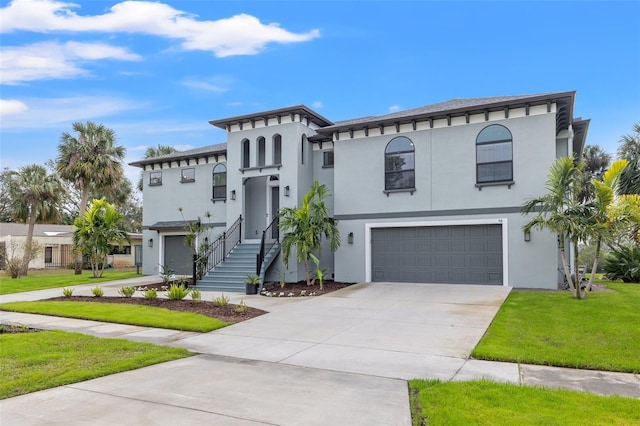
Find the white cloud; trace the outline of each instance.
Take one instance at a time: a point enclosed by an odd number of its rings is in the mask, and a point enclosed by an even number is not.
[[[24,103],[18,100],[10,100],[0,99],[0,117],[4,117],[4,116],[20,114],[25,112],[28,110],[28,106]]]
[[[397,112],[400,110],[400,106],[398,105],[393,105],[389,107],[389,111],[390,113]]]
[[[181,41],[181,47],[187,50],[211,51],[218,57],[255,54],[263,50],[268,43],[288,43],[309,41],[320,36],[319,30],[314,29],[306,33],[297,34],[284,29],[277,23],[264,24],[256,17],[246,14],[241,14],[218,20],[199,20],[197,16],[174,8],[164,3],[144,1],[123,1],[112,6],[109,11],[101,15],[87,16],[78,15],[74,10],[79,6],[68,2],[52,0],[13,0],[8,6],[0,9],[0,31],[7,32],[22,30],[46,33],[51,31],[144,33]]]
[[[314,101],[311,105],[313,108],[320,109],[324,107],[323,103],[320,101]]]
[[[85,96],[74,96],[76,97],[46,99],[42,98],[27,99],[23,102],[18,101],[29,108],[2,123],[2,129],[7,131],[39,128],[58,127],[77,121],[88,120],[112,116],[124,112],[142,108],[143,105],[124,99],[113,97]]]
[[[51,78],[70,78],[82,75],[89,74],[87,70],[80,67],[83,62],[107,59],[130,61],[139,60],[140,56],[129,52],[123,48],[102,43],[91,43],[73,42],[61,43],[54,41],[47,41],[19,47],[15,46],[3,47],[2,52],[2,60],[0,66],[0,84],[18,84],[22,82]]]
[[[232,79],[224,76],[215,76],[210,78],[194,77],[190,77],[186,78],[179,83],[192,89],[208,91],[218,93],[223,93],[228,91],[229,87],[232,83]]]

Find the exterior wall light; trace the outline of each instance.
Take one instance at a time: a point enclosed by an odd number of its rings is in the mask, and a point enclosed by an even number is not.
[[[148,241],[148,247],[153,247],[153,240],[151,237]]]
[[[290,195],[290,188],[288,185],[284,187],[284,196],[289,197]]]
[[[531,240],[531,235],[530,231],[525,231],[524,234],[524,241],[526,242],[530,242]]]
[[[353,244],[354,236],[353,232],[350,232],[348,235],[348,244]]]
[[[232,201],[233,200],[236,200],[236,190],[232,190],[231,193],[230,197]]]

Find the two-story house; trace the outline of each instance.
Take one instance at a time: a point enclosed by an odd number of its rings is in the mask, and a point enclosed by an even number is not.
[[[328,186],[332,197],[327,201],[332,214],[338,220],[343,243],[334,255],[325,249],[321,264],[335,280],[351,282],[369,281],[501,285],[519,287],[555,288],[561,280],[556,236],[543,230],[525,234],[521,227],[530,219],[521,215],[521,206],[527,199],[544,194],[548,170],[557,157],[582,154],[590,120],[573,119],[575,91],[534,95],[457,99],[410,110],[334,123],[303,105],[210,121],[227,132],[226,143],[131,163],[143,168],[145,185],[143,194],[144,274],[158,274],[166,263],[179,273],[192,274],[192,252],[184,245],[186,221],[198,220],[210,232],[200,234],[199,243],[212,241],[225,231],[239,235],[225,247],[225,257],[232,247],[258,241],[281,207],[296,207],[315,179]],[[289,264],[287,282],[303,279],[305,270],[297,264]],[[284,268],[277,260],[266,273],[266,278],[277,279],[275,270]],[[247,259],[255,264],[255,245]]]

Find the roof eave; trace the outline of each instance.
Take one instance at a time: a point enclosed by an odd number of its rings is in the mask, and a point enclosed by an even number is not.
[[[255,113],[209,121],[210,124],[227,131],[229,126],[236,124],[252,123],[261,120],[280,117],[296,113],[305,115],[313,120],[312,121],[321,127],[330,126],[334,124],[334,123],[312,110],[304,105],[296,105],[298,106],[293,106]]]

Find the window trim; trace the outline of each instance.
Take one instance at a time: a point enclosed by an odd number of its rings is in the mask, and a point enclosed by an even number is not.
[[[161,186],[162,184],[162,171],[151,171],[149,177],[149,182],[148,186]],[[156,180],[154,183],[154,179]],[[156,175],[156,177],[153,176]]]
[[[323,168],[334,168],[334,164],[335,159],[333,150],[329,150],[325,151],[322,151],[323,155]],[[330,155],[331,159],[330,165],[327,160]]]
[[[182,168],[181,171],[181,178],[180,182],[183,183],[188,183],[195,182],[195,167],[189,167],[187,168]],[[187,171],[188,170],[192,170],[193,172],[193,178],[185,178],[185,171]]]
[[[228,169],[226,164],[220,163],[215,165],[212,171],[212,201],[226,201],[227,197],[227,175]],[[215,178],[216,174],[225,174],[225,185],[215,185]],[[224,187],[224,197],[215,197],[216,188],[221,188]],[[224,172],[216,172],[216,168],[217,169],[221,167],[224,167]]]
[[[514,182],[513,175],[514,177],[513,160],[513,135],[507,127],[501,124],[491,124],[486,126],[477,134],[475,146],[476,156],[476,182],[475,186],[480,189],[484,186],[492,186],[507,185],[509,189]],[[506,143],[510,143],[510,159],[508,160],[490,161],[480,162],[478,158],[478,148],[481,146],[487,146]],[[510,176],[508,179],[496,180],[486,180],[480,181],[479,174],[480,166],[491,165],[506,164],[510,163]],[[479,142],[479,139],[482,133],[493,126],[497,126],[501,127],[508,132],[511,137],[508,139],[498,139]]]
[[[405,136],[398,136],[393,138],[386,144],[384,152],[384,193],[388,194],[394,192],[411,192],[411,195],[416,190],[415,185],[415,144],[411,139]],[[413,168],[404,170],[387,170],[387,158],[391,155],[398,155],[401,154],[413,154]],[[387,187],[387,175],[400,172],[404,173],[409,172],[413,173],[413,186],[409,186],[393,188]],[[409,150],[388,152],[389,148],[392,142],[400,138],[404,138],[410,142],[413,149]]]

